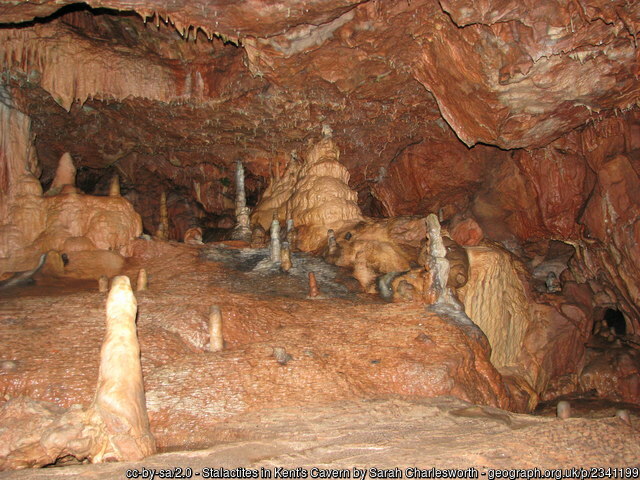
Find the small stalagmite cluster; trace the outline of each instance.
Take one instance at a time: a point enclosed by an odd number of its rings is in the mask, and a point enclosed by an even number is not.
[[[33,267],[42,253],[54,252],[59,256],[64,254],[68,262],[57,270],[56,276],[98,279],[103,274],[112,277],[121,271],[125,257],[129,256],[131,242],[143,232],[140,217],[129,202],[117,194],[118,189],[113,188],[113,195],[101,197],[82,194],[76,186],[76,169],[70,154],[66,153],[61,157],[52,185],[44,196],[42,190],[32,171],[12,172],[5,180],[5,187],[1,195],[4,207],[0,230],[0,272],[14,272]],[[2,135],[21,135],[12,128]]]

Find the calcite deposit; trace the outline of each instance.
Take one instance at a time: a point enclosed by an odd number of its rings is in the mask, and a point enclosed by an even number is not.
[[[0,470],[52,465],[59,461],[81,461],[88,460],[94,463],[118,460],[141,460],[156,451],[155,440],[150,432],[146,408],[139,347],[135,323],[137,306],[128,278],[124,276],[114,277],[106,306],[106,333],[100,355],[100,365],[95,396],[90,406],[83,408],[79,405],[73,405],[68,409],[49,403],[25,397],[17,397],[5,402],[0,409]]]
[[[328,230],[341,228],[346,224],[354,224],[363,218],[357,203],[357,194],[349,188],[349,171],[339,162],[340,150],[329,135],[316,143],[305,154],[304,164],[298,165],[293,158],[283,177],[272,182],[253,214],[253,222],[266,227],[264,222],[270,215],[282,221],[291,219],[298,233],[297,240],[294,246],[304,251],[316,250],[323,244]]]
[[[161,449],[209,447],[234,437],[229,423],[274,409],[333,408],[343,402],[452,396],[481,406],[531,412],[538,405],[554,413],[559,400],[570,402],[572,414],[563,424],[571,427],[582,400],[629,402],[612,410],[632,410],[640,401],[640,61],[637,38],[640,27],[640,3],[621,0],[433,0],[389,1],[333,0],[246,2],[227,0],[110,0],[17,2],[0,0],[0,409],[16,422],[29,446],[19,461],[0,448],[4,468],[88,459],[139,458]],[[122,275],[136,279],[140,365],[136,348],[115,367],[100,371],[100,383],[128,383],[123,367],[136,372],[130,402],[94,394],[105,292],[124,289]],[[38,443],[44,428],[62,429],[76,439],[84,425],[98,425],[105,449],[94,456],[92,444]],[[91,403],[106,416],[101,424],[87,418]],[[110,414],[120,403],[129,405],[123,423]],[[128,338],[133,339],[135,312],[126,311]]]

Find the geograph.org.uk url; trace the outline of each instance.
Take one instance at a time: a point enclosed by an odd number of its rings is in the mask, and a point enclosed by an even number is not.
[[[197,470],[190,467],[156,468],[141,467],[137,469],[127,469],[125,479],[144,479],[153,480],[163,478],[182,479],[203,478],[227,480],[267,479],[272,480],[312,480],[316,479],[353,480],[406,479],[477,479],[481,478],[489,480],[504,479],[512,480],[519,479],[549,479],[553,480],[574,479],[640,479],[640,467],[595,467],[587,468],[583,467],[548,469],[533,468],[527,469],[494,469],[490,468],[440,469],[435,467],[427,468],[410,467],[402,469],[398,467],[386,469],[378,468],[326,468],[314,467],[310,468],[300,467],[247,468],[243,467],[229,469],[222,467],[205,467]]]
[[[507,479],[511,480],[520,479],[551,479],[555,480],[570,479],[638,479],[640,476],[640,468],[636,467],[621,467],[617,468],[611,467],[573,467],[575,468],[553,469],[541,469],[537,468],[527,469],[488,469],[480,474],[489,480],[500,479]]]

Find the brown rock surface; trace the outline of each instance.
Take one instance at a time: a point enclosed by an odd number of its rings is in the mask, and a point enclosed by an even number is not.
[[[606,247],[584,252],[584,261],[588,269],[595,270],[599,267],[604,268],[617,290],[624,299],[627,307],[633,315],[637,315],[640,302],[640,287],[636,280],[640,274],[640,176],[628,158],[624,156],[616,156],[603,164],[597,172],[597,181],[594,193],[587,204],[580,222],[585,225],[587,238],[597,239]],[[640,333],[638,322],[633,322],[630,333]]]
[[[149,267],[149,290],[141,294],[142,328],[155,356],[147,356],[157,424],[168,424],[186,409],[174,398],[160,396],[160,385],[169,380],[178,398],[182,388],[194,399],[183,402],[218,416],[223,400],[241,412],[268,403],[267,381],[280,385],[271,400],[285,402],[296,384],[293,374],[303,374],[320,401],[358,397],[375,390],[399,394],[442,375],[458,379],[432,388],[489,403],[519,405],[591,388],[611,398],[639,401],[637,344],[640,331],[640,126],[637,34],[640,27],[640,3],[625,1],[414,0],[403,2],[340,0],[293,1],[113,0],[19,2],[0,0],[0,275],[0,281],[34,267],[41,252],[51,252],[34,295],[18,293],[18,299],[29,298],[21,318],[47,325],[38,311],[70,318],[61,297],[90,317],[96,277]],[[427,318],[418,305],[389,305],[371,297],[334,300],[322,268],[316,271],[321,295],[310,304],[297,301],[306,292],[286,283],[300,278],[295,257],[286,277],[261,281],[193,260],[191,250],[155,241],[131,242],[143,232],[172,240],[225,239],[233,225],[234,164],[244,163],[247,207],[259,206],[252,219],[268,229],[275,210],[282,222],[291,215],[300,229],[295,233],[303,250],[320,249],[327,242],[327,228],[336,229],[337,245],[324,252],[333,263],[348,266],[365,291],[374,292],[378,276],[413,269],[395,280],[397,298],[419,300],[427,274],[413,265],[425,237],[419,219],[435,212],[452,239],[476,252],[476,269],[470,268],[465,302],[469,315],[484,328],[492,346],[492,360],[505,377],[495,384],[448,360],[439,371],[419,349],[408,354],[405,336],[416,318]],[[232,347],[210,361],[235,373],[226,396],[207,405],[224,378],[199,357],[208,344],[206,314],[212,303],[221,303]],[[12,387],[54,400],[80,397],[77,380],[53,361],[52,377],[68,380],[68,397],[63,387],[50,387],[8,371]],[[455,339],[457,359],[467,366],[472,356],[486,363],[486,351],[441,320],[432,319],[434,350],[440,356],[447,338]],[[51,336],[66,339],[81,331],[90,346],[100,337],[91,326],[75,322]],[[76,183],[54,178],[62,155],[74,158]],[[249,273],[255,252],[226,245]],[[622,324],[612,333],[601,317],[606,309],[619,310]],[[188,410],[176,428],[185,433],[195,422]],[[307,355],[306,338],[321,345],[319,358]],[[85,352],[74,340],[64,352],[70,358]],[[208,387],[198,395],[182,371]],[[272,358],[275,347],[293,359],[279,363]],[[113,177],[120,178],[120,196],[110,195]],[[321,127],[326,138],[307,154]],[[385,357],[371,365],[361,359],[372,354]],[[92,281],[55,280],[65,274]],[[302,405],[302,395],[294,392],[291,405]],[[376,343],[375,331],[390,343]],[[395,322],[378,320],[381,311]]]
[[[510,403],[498,374],[489,362],[481,344],[454,324],[425,312],[421,305],[371,303],[371,300],[330,298],[332,290],[320,284],[323,299],[307,300],[307,286],[279,273],[273,280],[230,271],[218,264],[198,262],[194,248],[141,241],[152,247],[143,261],[150,278],[150,288],[137,294],[139,307],[138,327],[148,409],[152,430],[161,448],[190,447],[209,444],[221,421],[242,413],[277,407],[324,404],[354,398],[374,398],[391,394],[425,397],[452,395],[477,403],[506,407]],[[26,394],[34,399],[52,401],[63,407],[91,401],[97,373],[97,354],[104,329],[100,321],[103,297],[92,282],[65,286],[59,284],[29,288],[0,302],[2,356],[17,363],[17,368],[0,376],[1,389],[7,399]],[[208,352],[208,304],[217,303],[222,312],[225,349],[217,353]],[[272,357],[273,347],[284,347],[293,359],[283,366]],[[260,298],[254,293],[265,280],[271,293]],[[63,295],[63,302],[51,303],[52,296]],[[68,331],[81,331],[82,336],[69,336]],[[153,255],[153,248],[162,253],[162,257]]]

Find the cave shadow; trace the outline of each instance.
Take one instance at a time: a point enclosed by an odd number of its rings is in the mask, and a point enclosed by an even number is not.
[[[291,252],[292,268],[287,272],[282,272],[280,266],[271,262],[269,248],[235,248],[221,243],[208,246],[200,252],[201,261],[221,263],[230,271],[226,280],[238,292],[254,294],[267,297],[280,297],[294,299],[307,299],[309,291],[308,280],[308,272],[314,272],[320,291],[318,299],[337,298],[362,303],[385,303],[382,299],[376,296],[362,294],[358,289],[358,284],[344,269],[328,263],[322,258],[303,252]]]

